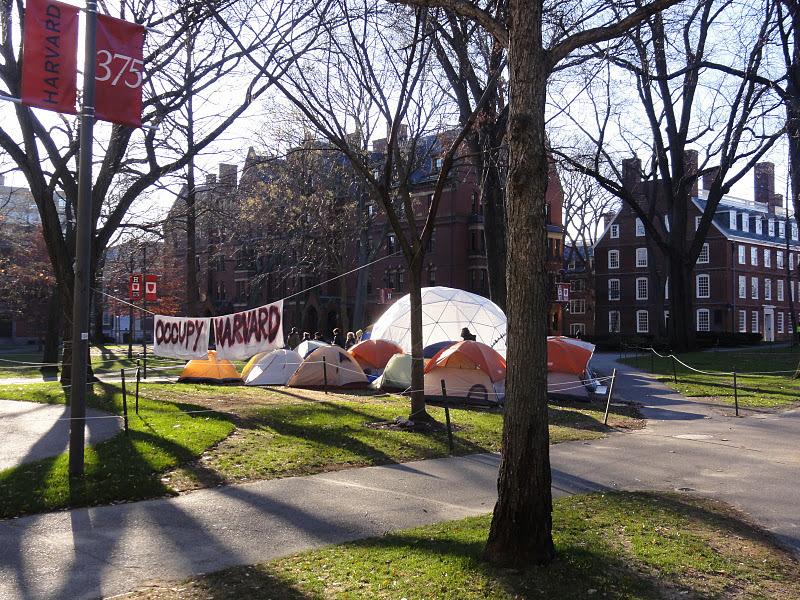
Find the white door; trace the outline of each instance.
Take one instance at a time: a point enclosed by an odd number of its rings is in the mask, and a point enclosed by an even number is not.
[[[774,313],[773,309],[765,309],[764,314],[764,341],[769,342],[774,342]]]

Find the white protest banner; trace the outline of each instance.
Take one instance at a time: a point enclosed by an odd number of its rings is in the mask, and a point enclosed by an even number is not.
[[[154,320],[154,354],[158,356],[189,360],[198,358],[207,359],[211,318],[186,318],[155,315]]]
[[[283,347],[284,343],[282,323],[283,300],[275,303],[239,313],[213,318],[217,355],[217,359],[240,360],[245,360],[259,353],[269,351]]]

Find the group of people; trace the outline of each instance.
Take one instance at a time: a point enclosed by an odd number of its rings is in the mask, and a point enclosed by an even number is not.
[[[312,339],[311,332],[303,332],[302,339],[298,329],[294,326],[287,337],[286,346],[293,351],[302,342],[311,340],[325,342],[327,342],[319,331],[315,332]],[[347,332],[346,338],[338,327],[333,330],[333,339],[331,343],[347,350],[358,342],[360,337],[361,331],[357,334],[353,332]]]

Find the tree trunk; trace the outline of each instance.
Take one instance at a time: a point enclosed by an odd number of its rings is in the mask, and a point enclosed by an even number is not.
[[[57,365],[59,357],[59,353],[62,303],[59,289],[56,285],[52,290],[49,303],[42,362],[45,365],[40,368],[41,373],[46,376],[54,376],[58,374],[59,369]]]
[[[482,186],[482,195],[484,219],[484,230],[490,299],[505,312],[507,307],[506,270],[507,255],[506,236],[505,202],[499,170],[496,164],[497,156],[491,156],[485,168],[485,176]]]
[[[693,279],[693,268],[684,257],[672,256],[669,261],[670,281],[670,342],[673,352],[683,352],[693,349],[696,343],[696,330],[694,316],[693,296],[694,292]]]
[[[508,308],[508,369],[506,375],[506,401],[504,411],[503,450],[498,479],[498,495],[484,556],[489,561],[505,567],[516,568],[551,562],[555,553],[551,535],[552,521],[552,504],[547,400],[546,341],[547,332],[545,195],[548,181],[545,129],[545,96],[549,58],[543,50],[541,34],[542,0],[511,0],[509,7],[510,36],[509,167],[507,186],[508,246],[516,250],[508,256],[507,271]]]
[[[424,390],[424,373],[422,329],[422,302],[421,298],[422,260],[411,260],[408,269],[409,277],[411,337],[412,355],[411,386],[411,409],[410,420],[424,422],[428,422],[432,420],[426,409]]]

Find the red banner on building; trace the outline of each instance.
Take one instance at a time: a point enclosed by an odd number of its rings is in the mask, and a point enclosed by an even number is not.
[[[27,0],[25,15],[21,101],[26,105],[76,115],[77,75],[78,7],[59,2],[44,0]]]
[[[129,276],[129,298],[132,300],[142,300],[142,276],[139,274],[133,274]]]
[[[157,275],[145,275],[145,300],[150,301],[154,301],[158,299],[157,292]]]
[[[568,302],[569,298],[570,284],[568,283],[557,283],[557,302]]]
[[[98,14],[97,29],[97,46],[95,104],[95,118],[120,124],[141,127],[142,100],[141,91],[142,79],[144,26]]]

